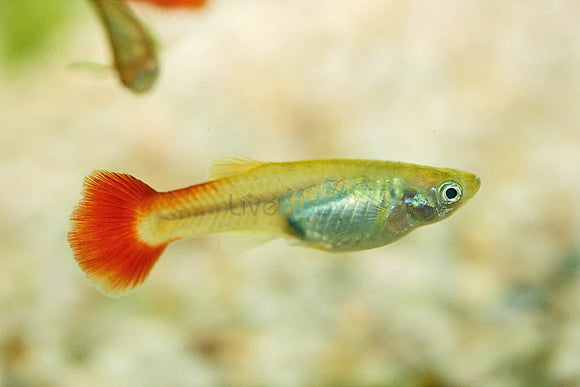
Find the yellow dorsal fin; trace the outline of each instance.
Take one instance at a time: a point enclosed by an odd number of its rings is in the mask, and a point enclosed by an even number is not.
[[[217,159],[209,166],[209,179],[216,179],[228,177],[246,172],[258,166],[265,164],[265,162],[258,161],[242,157],[226,157]]]

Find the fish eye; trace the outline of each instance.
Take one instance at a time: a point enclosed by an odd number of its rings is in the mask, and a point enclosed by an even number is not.
[[[438,189],[439,198],[446,204],[452,204],[457,202],[461,199],[462,193],[462,189],[460,185],[455,182],[451,181],[443,182]]]

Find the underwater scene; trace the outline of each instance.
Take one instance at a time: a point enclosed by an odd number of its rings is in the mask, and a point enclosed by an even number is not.
[[[218,0],[0,0],[0,386],[580,386],[580,3],[570,0],[534,3],[493,1],[405,2]]]

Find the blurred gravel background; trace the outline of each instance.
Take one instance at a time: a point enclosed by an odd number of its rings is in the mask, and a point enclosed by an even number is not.
[[[110,58],[103,31],[90,5],[84,1],[0,0],[0,385],[10,386],[411,385],[580,385],[580,26],[579,1],[404,1],[304,0],[215,0],[202,12],[166,12],[145,6],[133,7],[154,33],[161,47],[162,75],[154,92],[140,98],[121,88],[112,72],[73,70],[69,64],[85,61],[108,64]],[[70,212],[79,199],[83,176],[98,168],[130,173],[163,191],[204,181],[211,160],[225,155],[275,161],[330,157],[349,157],[396,160],[469,170],[482,177],[482,189],[468,205],[447,221],[418,230],[396,244],[375,250],[336,255],[288,246],[282,241],[235,253],[221,251],[216,236],[170,245],[144,286],[121,300],[108,299],[89,286],[65,242]]]

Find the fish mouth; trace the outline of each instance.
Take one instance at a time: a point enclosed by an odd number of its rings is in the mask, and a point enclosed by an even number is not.
[[[479,190],[481,183],[481,181],[479,177],[477,176],[475,176],[474,182],[474,186],[473,195],[475,195]]]
[[[467,173],[464,178],[463,182],[464,188],[464,194],[465,194],[467,198],[471,198],[476,195],[479,190],[481,185],[481,181],[479,177],[476,175],[471,173]]]
[[[467,187],[467,192],[469,192],[469,196],[470,198],[474,196],[479,190],[480,185],[481,187],[481,179],[478,177],[480,176],[472,175],[470,180],[469,178],[468,183],[466,189]]]

